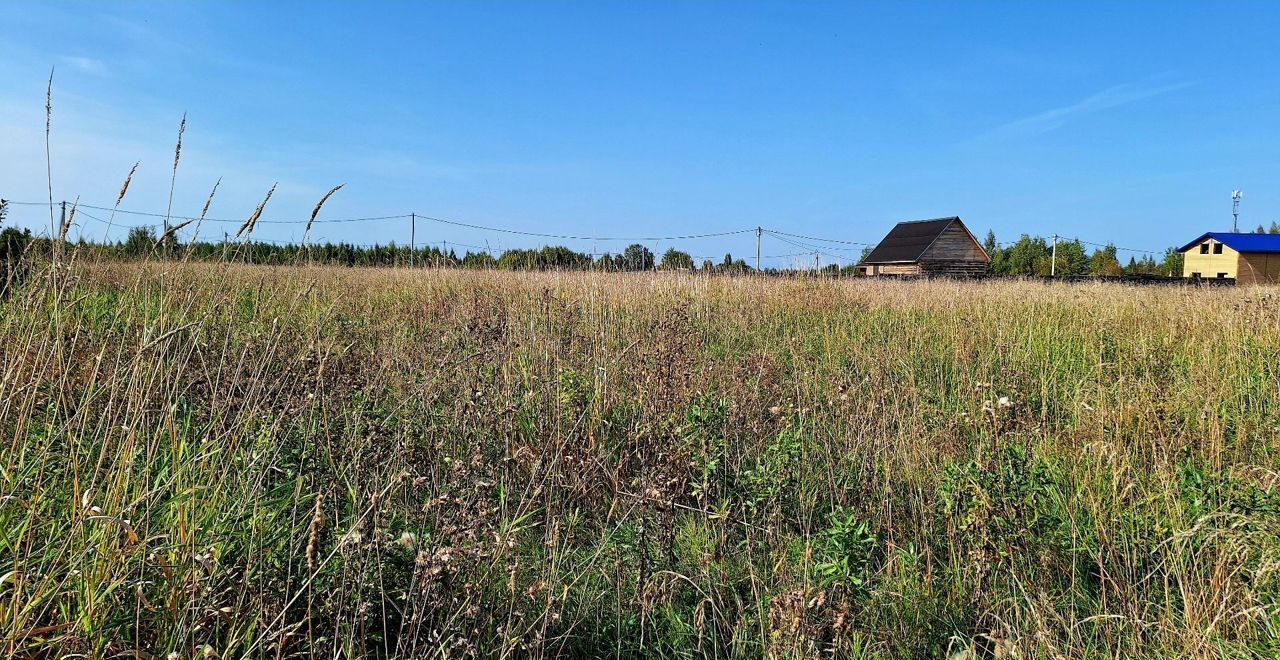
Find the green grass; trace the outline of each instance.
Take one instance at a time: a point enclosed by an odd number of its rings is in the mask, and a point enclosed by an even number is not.
[[[884,657],[998,656],[1267,657],[1280,652],[1280,304],[1273,289],[1145,288],[1001,281],[965,283],[285,268],[168,264],[101,264],[38,274],[0,304],[0,626],[6,653],[200,657],[369,656]]]

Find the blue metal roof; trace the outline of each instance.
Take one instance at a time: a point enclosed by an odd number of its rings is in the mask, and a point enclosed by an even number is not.
[[[1207,238],[1211,238],[1228,246],[1238,252],[1263,252],[1280,253],[1280,234],[1241,233],[1223,232],[1207,232],[1199,237],[1182,247],[1179,251],[1182,252],[1198,245]]]

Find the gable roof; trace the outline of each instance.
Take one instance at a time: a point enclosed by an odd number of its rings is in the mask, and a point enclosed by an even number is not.
[[[1280,234],[1239,233],[1227,232],[1207,232],[1179,249],[1179,252],[1184,252],[1200,244],[1207,238],[1211,238],[1226,245],[1239,252],[1257,252],[1280,253]]]
[[[912,262],[918,261],[933,243],[949,228],[954,224],[958,224],[982,250],[981,246],[957,216],[926,220],[899,222],[861,263],[874,264]]]

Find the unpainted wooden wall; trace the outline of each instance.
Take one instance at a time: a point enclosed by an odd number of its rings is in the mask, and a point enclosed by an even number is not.
[[[1270,253],[1240,253],[1238,263],[1237,284],[1251,284],[1280,283],[1280,254]]]
[[[921,261],[980,261],[985,263],[990,260],[975,241],[958,222],[951,224],[933,243],[921,257]]]

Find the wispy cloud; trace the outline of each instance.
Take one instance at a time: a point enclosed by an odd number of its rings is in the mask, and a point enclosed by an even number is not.
[[[1189,87],[1196,83],[1188,81],[1154,87],[1141,87],[1131,84],[1123,84],[1110,87],[1072,104],[1052,109],[1006,123],[980,136],[979,139],[989,139],[1039,135],[1061,127],[1074,118],[1130,104]]]
[[[82,56],[73,56],[65,55],[60,57],[60,61],[74,69],[84,73],[101,76],[107,74],[107,68],[104,62],[94,58]]]

